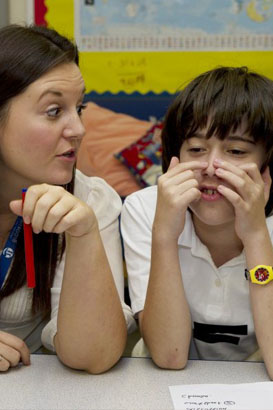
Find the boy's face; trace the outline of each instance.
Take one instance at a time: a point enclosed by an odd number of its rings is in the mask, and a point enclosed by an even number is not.
[[[215,172],[217,165],[215,161],[216,159],[231,163],[237,167],[247,164],[255,163],[260,170],[266,158],[265,150],[262,144],[254,142],[253,138],[245,132],[246,127],[243,122],[236,130],[232,132],[223,140],[218,139],[215,134],[207,140],[206,136],[207,128],[199,130],[190,138],[183,143],[180,152],[180,162],[188,162],[194,160],[198,160],[208,162],[208,166],[203,170],[194,171],[202,194],[200,200],[189,205],[194,215],[194,220],[202,222],[209,225],[220,225],[224,223],[233,222],[235,217],[233,205],[219,193],[216,188],[219,184],[224,185],[236,191],[235,187],[233,187],[223,179],[218,177]]]

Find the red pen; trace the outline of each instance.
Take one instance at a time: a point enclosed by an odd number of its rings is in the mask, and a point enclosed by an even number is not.
[[[33,288],[36,286],[35,275],[34,257],[33,246],[33,237],[32,228],[31,224],[29,224],[23,223],[24,235],[25,257],[26,266],[27,280],[27,284],[28,288]],[[23,189],[22,190],[22,200],[24,204],[25,195],[27,190],[26,188],[25,188]]]

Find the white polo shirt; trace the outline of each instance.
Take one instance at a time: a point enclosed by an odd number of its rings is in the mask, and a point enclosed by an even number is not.
[[[244,275],[246,264],[244,252],[218,268],[215,265],[207,248],[197,237],[192,221],[191,214],[187,212],[184,230],[178,240],[178,250],[184,287],[191,314],[193,330],[193,341],[199,358],[203,359],[244,360],[258,349],[255,335],[249,296],[249,285]],[[128,282],[131,301],[134,314],[143,310],[144,306],[150,269],[152,226],[155,214],[157,195],[157,187],[153,186],[136,192],[127,197],[123,207],[121,219],[121,229],[124,242],[126,263],[128,272]],[[267,224],[271,239],[273,238],[273,217],[268,217]]]

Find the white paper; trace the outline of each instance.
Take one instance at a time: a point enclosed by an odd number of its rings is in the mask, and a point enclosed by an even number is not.
[[[273,382],[261,382],[259,383],[235,384],[212,384],[190,385],[185,385],[169,386],[170,393],[172,398],[175,410],[273,410]]]

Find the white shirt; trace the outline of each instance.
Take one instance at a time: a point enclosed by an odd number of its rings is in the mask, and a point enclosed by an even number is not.
[[[120,237],[118,223],[118,218],[121,208],[121,200],[117,194],[105,181],[100,178],[94,177],[88,177],[76,170],[74,195],[88,204],[94,211],[98,221],[100,232],[105,250],[109,261],[116,285],[122,304],[123,310],[129,332],[135,329],[135,322],[131,310],[124,302],[124,285],[123,266]],[[51,318],[44,317],[38,312],[34,317],[31,312],[32,302],[32,290],[24,286],[12,294],[1,301],[0,308],[0,330],[13,334],[24,340],[32,353],[41,347],[41,339],[44,346],[50,350],[54,351],[53,339],[57,331],[57,318],[60,294],[64,269],[65,257],[64,254],[62,260],[57,268],[51,292]]]
[[[255,335],[249,296],[249,285],[244,275],[246,264],[244,252],[217,268],[214,263],[207,248],[197,237],[192,221],[191,214],[187,211],[184,229],[178,239],[178,251],[184,287],[191,314],[193,330],[193,340],[198,357],[203,359],[244,360],[258,349]],[[143,310],[145,301],[150,269],[152,226],[156,207],[157,193],[157,187],[153,186],[134,193],[127,197],[122,211],[121,222],[121,229],[124,242],[126,265],[127,263],[129,291],[134,314]],[[273,217],[268,217],[267,224],[271,239],[273,238]],[[220,326],[229,326],[228,328]]]

